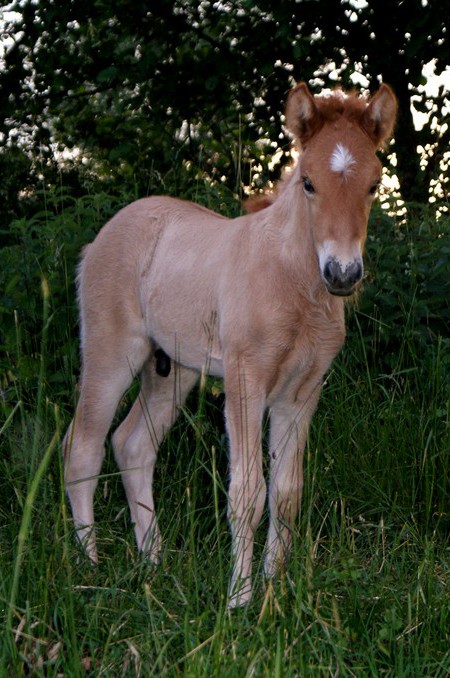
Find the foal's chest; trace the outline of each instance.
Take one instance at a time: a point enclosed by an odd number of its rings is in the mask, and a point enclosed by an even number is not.
[[[345,337],[344,313],[339,310],[333,314],[315,313],[299,322],[294,339],[282,354],[274,372],[268,398],[269,405],[274,402],[281,401],[293,403],[302,401],[312,389],[321,384],[324,376],[343,344]]]

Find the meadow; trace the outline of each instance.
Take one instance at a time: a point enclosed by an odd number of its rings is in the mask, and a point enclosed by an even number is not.
[[[248,608],[229,612],[225,606],[230,569],[230,542],[226,517],[227,449],[222,417],[223,396],[220,382],[209,379],[195,390],[161,450],[156,473],[156,500],[165,544],[161,566],[154,570],[137,555],[125,497],[109,445],[96,497],[100,563],[93,569],[77,544],[63,486],[60,441],[73,412],[79,363],[74,278],[78,253],[112,213],[133,197],[96,192],[77,199],[62,187],[45,190],[39,208],[11,224],[6,244],[0,251],[1,418],[0,423],[0,676],[209,676],[232,677],[376,676],[447,677],[450,673],[450,219],[445,213],[438,218],[429,206],[413,205],[408,218],[397,219],[376,207],[372,215],[366,256],[367,276],[358,300],[348,306],[348,341],[328,374],[305,453],[305,485],[302,509],[296,527],[292,557],[285,573],[274,581],[263,581],[262,559],[265,519],[256,542],[254,595]],[[201,202],[235,215],[240,206],[201,191]],[[137,390],[135,384],[120,405],[124,414]]]

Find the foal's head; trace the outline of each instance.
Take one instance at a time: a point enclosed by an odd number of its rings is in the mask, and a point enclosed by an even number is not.
[[[390,88],[383,84],[370,101],[352,94],[347,95],[339,91],[327,96],[313,97],[304,83],[300,83],[291,92],[288,99],[286,114],[287,125],[301,147],[300,166],[301,182],[308,208],[315,247],[318,257],[321,276],[329,292],[336,295],[345,296],[352,294],[363,275],[363,264],[362,255],[366,236],[369,211],[381,177],[381,164],[376,155],[376,150],[391,134],[394,126],[397,106],[395,97]]]

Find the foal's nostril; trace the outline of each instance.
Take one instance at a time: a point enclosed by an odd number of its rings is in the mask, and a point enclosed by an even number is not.
[[[351,266],[346,269],[347,279],[350,285],[354,285],[362,279],[363,269],[361,263],[356,260]]]
[[[338,262],[336,259],[329,259],[324,266],[323,275],[327,283],[329,283],[332,287],[339,283],[342,275],[342,271]]]

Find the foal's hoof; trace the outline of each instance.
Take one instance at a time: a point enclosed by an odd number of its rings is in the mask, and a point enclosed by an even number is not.
[[[233,609],[245,607],[249,602],[251,598],[252,589],[251,588],[251,582],[245,581],[236,591],[236,586],[231,586],[228,598],[228,603],[227,605],[228,609]]]
[[[158,551],[157,553],[150,550],[140,550],[139,553],[139,561],[142,566],[153,572],[160,566],[161,562],[161,558]]]
[[[149,548],[145,550],[141,550],[140,553],[141,562],[152,572],[154,572],[158,569],[161,564],[161,551],[160,544],[156,545],[158,546],[153,545]]]
[[[76,529],[78,541],[81,547],[84,554],[88,559],[93,566],[97,566],[99,561],[95,535],[92,527],[84,527]]]
[[[150,556],[149,554],[144,554],[144,561],[151,572],[155,572],[159,567],[161,563],[161,559],[158,557],[155,558]]]

